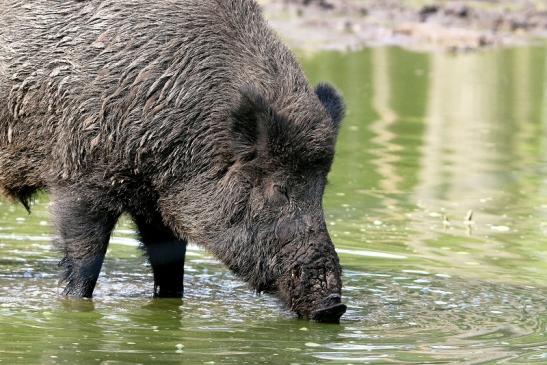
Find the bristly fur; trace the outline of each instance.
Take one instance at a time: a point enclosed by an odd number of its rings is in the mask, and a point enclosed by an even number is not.
[[[158,296],[181,296],[185,246],[188,239],[208,248],[255,289],[277,292],[294,311],[305,317],[320,306],[323,297],[341,291],[340,266],[324,222],[321,200],[344,108],[342,98],[327,84],[311,88],[292,54],[277,38],[264,21],[259,6],[252,0],[108,1],[34,1],[30,8],[25,1],[7,0],[0,3],[0,193],[19,200],[28,208],[32,193],[43,188],[51,192],[59,240],[67,294],[91,296],[101,266],[110,233],[119,215],[125,212],[134,218],[151,261]]]

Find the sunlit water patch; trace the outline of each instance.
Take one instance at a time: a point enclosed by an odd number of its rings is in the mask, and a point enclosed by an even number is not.
[[[328,225],[344,267],[344,300],[349,308],[340,325],[323,325],[295,319],[273,296],[255,294],[203,250],[191,245],[186,260],[184,300],[158,300],[151,297],[153,289],[151,270],[138,246],[133,226],[124,218],[115,231],[93,300],[76,300],[59,297],[57,253],[53,250],[46,195],[38,197],[31,216],[18,206],[0,202],[0,363],[110,363],[271,364],[496,363],[547,363],[547,51],[541,46],[464,55],[423,54],[380,48],[353,54],[325,53],[300,57],[312,81],[329,80],[339,87],[347,100],[348,114],[338,142],[338,150],[325,200]]]

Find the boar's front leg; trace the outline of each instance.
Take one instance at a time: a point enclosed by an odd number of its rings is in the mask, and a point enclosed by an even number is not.
[[[146,219],[143,217],[134,217],[135,222],[139,231],[143,245],[149,258],[152,267],[154,278],[154,296],[161,297],[179,298],[183,296],[183,288],[184,266],[187,242],[176,238],[170,229],[166,227],[159,214],[150,219]]]
[[[58,237],[57,243],[60,249],[65,254],[59,265],[64,269],[61,280],[66,286],[62,294],[91,298],[99,275],[112,231],[120,214],[102,203],[108,201],[101,193],[94,194],[89,191],[81,191],[77,189],[66,189],[66,190],[54,192],[54,202],[53,209]]]

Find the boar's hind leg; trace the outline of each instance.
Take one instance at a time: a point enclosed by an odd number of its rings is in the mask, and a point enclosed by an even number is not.
[[[101,207],[101,196],[91,198],[88,191],[85,197],[72,192],[61,195],[55,193],[53,212],[55,216],[56,227],[59,237],[57,243],[64,256],[59,265],[64,269],[61,280],[66,285],[63,294],[81,297],[91,297],[102,266],[111,233],[120,214]]]
[[[144,248],[149,258],[152,267],[154,278],[154,296],[159,297],[181,298],[183,294],[184,263],[186,251],[186,242],[175,237],[171,230],[163,224],[161,217],[157,216],[149,220],[139,217],[135,217],[135,222],[139,231]]]

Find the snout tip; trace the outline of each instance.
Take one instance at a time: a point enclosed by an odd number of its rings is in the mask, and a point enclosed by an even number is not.
[[[333,294],[326,298],[321,308],[317,310],[312,313],[312,319],[318,322],[325,323],[333,323],[338,324],[340,321],[340,317],[346,312],[347,308],[346,304],[341,303],[341,298],[338,294]]]
[[[347,306],[344,304],[340,303],[327,308],[323,308],[314,312],[313,311],[312,319],[318,322],[325,323],[331,323],[338,324],[340,321],[340,317],[346,312]]]

